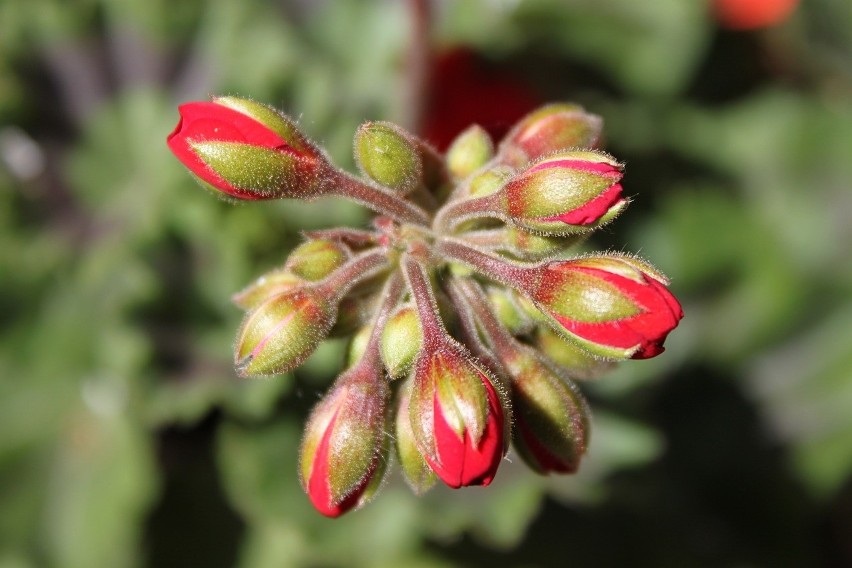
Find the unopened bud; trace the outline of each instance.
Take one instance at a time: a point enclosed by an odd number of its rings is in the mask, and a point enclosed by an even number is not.
[[[331,392],[317,405],[307,422],[300,455],[300,475],[303,488],[319,512],[330,517],[336,517],[353,508],[363,505],[371,496],[380,481],[387,461],[385,433],[386,411],[389,389],[383,378],[373,370],[366,367],[356,366],[342,375],[332,388]]]
[[[567,249],[585,240],[585,235],[551,236],[535,234],[515,226],[506,226],[507,249],[511,252],[524,260],[539,260],[563,252]]]
[[[254,308],[264,301],[271,297],[304,285],[306,281],[283,269],[277,269],[264,274],[247,287],[232,296],[232,301],[239,307],[245,310],[249,310]]]
[[[285,264],[285,269],[297,276],[309,281],[320,281],[336,269],[345,263],[350,256],[349,250],[339,242],[325,239],[313,239],[302,243],[291,252]]]
[[[417,447],[411,425],[412,421],[409,412],[412,381],[409,380],[401,389],[397,405],[397,411],[395,419],[395,441],[397,457],[405,479],[408,484],[417,495],[421,495],[430,489],[437,482],[437,477],[425,460]]]
[[[398,308],[385,325],[381,338],[380,350],[383,363],[390,376],[396,378],[406,375],[410,369],[415,358],[420,350],[422,342],[422,333],[416,311],[412,305],[408,304]]]
[[[356,163],[363,174],[381,185],[405,193],[413,189],[423,180],[423,163],[417,143],[413,136],[398,126],[388,122],[369,122],[361,125],[355,135],[354,148]]]
[[[347,362],[347,368],[355,364],[363,357],[371,335],[372,329],[372,325],[366,325],[362,327],[353,335],[348,347],[346,360]]]
[[[542,268],[539,283],[526,292],[548,317],[553,328],[595,355],[614,359],[654,357],[662,352],[665,338],[683,316],[682,308],[676,299],[665,287],[667,282],[662,275],[646,263],[629,257],[614,255],[563,261],[551,261]]]
[[[627,200],[622,197],[622,166],[606,154],[590,151],[574,151],[553,155],[539,161],[511,178],[501,190],[503,211],[515,224],[533,231],[550,234],[568,234],[587,231],[611,220],[627,206]]]
[[[515,300],[515,295],[503,288],[491,287],[487,291],[487,295],[495,315],[511,334],[517,335],[529,332],[533,325],[531,320]]]
[[[252,376],[284,373],[301,364],[316,348],[321,340],[326,337],[336,317],[336,307],[309,288],[299,288],[269,298],[247,315],[243,322],[238,338],[235,353],[235,365],[240,376]]]
[[[616,363],[592,355],[589,351],[565,339],[548,327],[540,326],[536,330],[534,338],[535,346],[555,364],[566,371],[569,376],[576,379],[587,380],[596,378],[613,367]]]
[[[467,193],[468,197],[483,197],[497,192],[512,175],[512,171],[509,167],[498,166],[486,170],[478,174],[470,180]]]
[[[600,117],[586,112],[580,106],[571,104],[553,104],[538,109],[520,120],[506,136],[500,144],[498,155],[501,162],[514,167],[519,167],[554,152],[577,148],[594,148],[600,139],[602,128],[602,121]]]
[[[487,371],[476,363],[463,347],[447,337],[445,341],[429,350],[423,349],[414,364],[414,379],[409,410],[415,440],[422,456],[437,475],[449,486],[455,488],[472,485],[488,485],[493,479],[504,451],[504,417],[503,408],[492,379]]]
[[[589,424],[589,411],[586,401],[574,383],[558,375],[537,356],[533,349],[520,346],[515,352],[503,359],[507,371],[512,377],[512,400],[515,422],[513,441],[518,452],[529,466],[540,473],[556,472],[569,473],[575,472],[588,444]]]
[[[304,136],[290,119],[271,108],[249,100],[232,97],[223,97],[212,101],[187,103],[179,107],[181,120],[167,139],[170,149],[204,187],[240,199],[250,200],[289,197],[305,197],[316,193],[324,169],[327,165],[323,156]]]
[[[483,166],[491,159],[494,153],[494,147],[490,136],[480,125],[472,125],[457,136],[448,149],[446,153],[447,168],[452,175],[459,179],[464,178]]]

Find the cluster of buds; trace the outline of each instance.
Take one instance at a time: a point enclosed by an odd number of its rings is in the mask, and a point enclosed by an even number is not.
[[[169,147],[204,187],[231,198],[246,200],[343,196],[377,211],[369,229],[335,228],[311,232],[282,264],[234,296],[235,303],[246,311],[235,349],[235,366],[241,377],[286,373],[301,364],[328,335],[351,335],[349,365],[316,407],[307,423],[300,456],[302,485],[317,510],[332,518],[367,502],[380,485],[393,455],[410,487],[420,495],[439,479],[452,488],[490,484],[510,446],[535,471],[542,474],[576,472],[589,441],[590,413],[576,381],[593,378],[619,360],[650,358],[662,352],[665,338],[683,316],[679,303],[667,289],[667,278],[646,262],[624,254],[571,255],[571,248],[622,212],[628,203],[622,192],[623,165],[598,148],[602,120],[571,104],[548,105],[523,118],[496,147],[484,129],[474,125],[459,135],[444,155],[402,128],[385,122],[367,122],[356,132],[354,148],[359,177],[342,171],[282,113],[251,100],[227,97],[180,106],[181,120],[168,139]]]

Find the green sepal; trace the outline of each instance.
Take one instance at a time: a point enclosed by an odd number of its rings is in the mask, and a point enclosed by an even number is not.
[[[294,153],[241,143],[216,141],[190,142],[192,148],[206,165],[229,184],[243,193],[252,194],[255,198],[308,197],[314,190],[314,180],[309,163]]]

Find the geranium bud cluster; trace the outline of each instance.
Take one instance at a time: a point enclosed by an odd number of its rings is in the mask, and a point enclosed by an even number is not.
[[[622,189],[623,164],[597,148],[603,122],[576,105],[550,104],[525,117],[497,144],[476,125],[462,132],[443,155],[414,135],[389,122],[367,122],[357,130],[353,149],[360,176],[342,171],[282,113],[252,100],[225,97],[180,106],[181,120],[167,141],[170,148],[203,186],[229,198],[247,200],[343,196],[377,212],[369,228],[331,228],[310,233],[282,264],[236,294],[233,301],[246,312],[235,347],[234,364],[241,377],[281,374],[296,368],[330,335],[351,337],[347,367],[316,407],[306,425],[300,457],[301,483],[318,512],[334,518],[369,501],[394,460],[414,492],[421,494],[439,480],[452,488],[490,484],[510,446],[538,474],[576,472],[589,443],[590,410],[576,382],[596,377],[619,360],[654,357],[663,351],[664,339],[683,317],[680,305],[667,288],[667,279],[647,262],[626,254],[571,254],[591,232],[617,217],[628,204]]]

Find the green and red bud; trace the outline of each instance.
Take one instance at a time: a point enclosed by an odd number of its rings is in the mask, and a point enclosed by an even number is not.
[[[437,477],[418,449],[412,426],[412,419],[409,413],[412,385],[413,381],[409,380],[402,386],[399,393],[395,418],[395,444],[397,458],[402,470],[404,478],[415,494],[420,495],[429,490],[437,482]]]
[[[313,288],[308,287],[293,289],[267,299],[246,316],[238,336],[235,352],[235,366],[240,376],[257,376],[284,373],[300,365],[327,335],[336,318],[338,306]]]
[[[629,257],[612,255],[563,261],[552,261],[539,268],[537,281],[524,290],[547,316],[554,328],[593,354],[601,357],[618,359],[631,358],[637,359],[654,357],[664,350],[663,344],[668,333],[677,326],[683,314],[679,301],[666,289],[667,280],[647,263]]]
[[[419,352],[422,344],[422,333],[417,313],[412,305],[408,304],[399,307],[389,319],[382,332],[380,347],[381,359],[389,375],[394,378],[402,377],[410,371],[413,361]]]
[[[412,431],[420,453],[435,473],[449,486],[454,488],[473,485],[487,485],[492,481],[504,452],[504,412],[494,381],[488,372],[474,361],[471,355],[464,348],[448,337],[437,345],[430,345],[430,349],[422,349],[414,365],[414,379],[409,410]]]
[[[600,140],[602,129],[601,117],[585,112],[581,106],[570,104],[551,104],[535,110],[517,123],[501,142],[498,151],[498,159],[501,163],[514,167],[522,167],[530,162],[555,152],[578,148],[595,148]]]
[[[331,392],[316,406],[307,422],[300,455],[300,477],[302,485],[315,508],[325,516],[336,517],[367,502],[380,484],[387,462],[387,443],[385,434],[387,401],[390,393],[388,385],[378,370],[359,365],[344,373],[333,386]]]
[[[626,207],[627,201],[622,195],[622,165],[604,153],[589,151],[572,151],[548,156],[516,174],[500,190],[500,202],[501,212],[517,225],[532,231],[548,234],[567,234],[584,232],[602,225],[611,220]]]
[[[530,467],[540,473],[572,473],[576,471],[587,447],[590,427],[590,415],[587,403],[574,383],[560,376],[541,359],[532,349],[518,344],[512,352],[501,357],[506,370],[512,378],[512,400],[514,423],[513,443],[519,454]]]
[[[446,151],[446,160],[448,172],[458,179],[465,178],[485,165],[494,156],[494,146],[489,133],[479,125],[472,125],[457,136]]]
[[[272,108],[250,100],[233,97],[221,97],[209,102],[193,102],[179,106],[181,120],[167,139],[168,146],[176,156],[205,187],[235,198],[251,200],[290,197],[307,197],[316,193],[327,163],[322,153],[310,143],[289,118]]]

